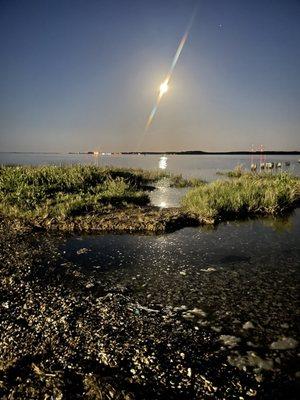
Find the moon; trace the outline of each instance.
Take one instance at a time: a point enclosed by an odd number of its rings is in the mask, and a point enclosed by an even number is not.
[[[165,81],[162,83],[161,84],[159,88],[159,93],[160,97],[164,95],[169,89],[168,83]]]

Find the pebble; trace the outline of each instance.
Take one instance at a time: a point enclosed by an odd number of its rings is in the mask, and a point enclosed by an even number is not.
[[[242,329],[246,330],[250,329],[254,329],[255,328],[252,322],[251,321],[247,321],[243,326]]]
[[[212,267],[209,267],[205,269],[200,269],[200,271],[205,272],[212,272],[216,271],[216,268]]]
[[[247,367],[253,367],[258,371],[262,370],[266,370],[268,371],[273,369],[273,360],[269,359],[264,359],[259,356],[254,352],[253,351],[249,351],[246,356],[242,356],[239,354],[228,356],[228,361],[231,365],[236,367],[242,370],[246,371]]]
[[[195,308],[191,310],[188,310],[189,313],[195,315],[193,316],[201,317],[205,317],[207,316],[206,311],[205,313],[202,309],[196,308]]]
[[[246,393],[248,396],[253,397],[257,395],[257,391],[253,389],[249,389]]]
[[[219,339],[227,346],[231,348],[237,346],[241,339],[237,337],[229,335],[221,335]]]
[[[86,253],[90,251],[90,250],[86,248],[82,248],[78,250],[77,251],[77,255],[85,254]]]
[[[280,328],[287,329],[289,328],[289,325],[286,323],[284,323],[280,325],[282,327]]]

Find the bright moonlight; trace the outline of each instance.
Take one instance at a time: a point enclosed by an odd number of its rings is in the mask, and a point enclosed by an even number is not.
[[[159,93],[161,97],[163,95],[168,91],[169,87],[167,81],[165,81],[160,85],[159,89]]]

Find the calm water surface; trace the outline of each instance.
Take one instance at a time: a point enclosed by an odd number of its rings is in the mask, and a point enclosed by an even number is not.
[[[163,302],[166,306],[169,302],[174,306],[183,303],[191,307],[195,301],[205,307],[210,300],[204,298],[199,292],[190,289],[200,284],[202,280],[213,279],[216,285],[213,289],[216,293],[231,279],[236,280],[238,275],[242,280],[234,291],[236,295],[244,290],[262,290],[256,287],[263,283],[259,278],[280,274],[289,278],[293,287],[300,261],[300,212],[298,208],[291,216],[283,218],[270,218],[220,224],[217,228],[186,228],[171,234],[158,236],[122,235],[73,236],[67,240],[63,247],[66,260],[74,262],[79,268],[87,269],[94,279],[109,279],[119,284],[144,288],[137,293],[147,303],[147,296],[151,297],[151,302]],[[83,248],[87,249],[86,253],[78,256],[77,251]],[[269,284],[275,286],[275,282],[270,280]]]

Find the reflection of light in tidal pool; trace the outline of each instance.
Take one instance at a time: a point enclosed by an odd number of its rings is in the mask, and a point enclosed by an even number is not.
[[[181,199],[187,191],[187,188],[183,188],[177,189],[179,188],[170,187],[170,178],[163,178],[157,182],[155,186],[157,186],[155,190],[150,192],[151,204],[157,207],[163,208],[176,207],[180,206]]]
[[[168,180],[162,180],[161,182],[161,186],[158,187],[155,193],[156,195],[156,199],[155,204],[161,208],[164,208],[169,207],[169,196],[168,194],[169,184]]]
[[[167,168],[167,162],[168,158],[166,156],[162,156],[159,161],[159,169],[163,169],[163,170]]]

